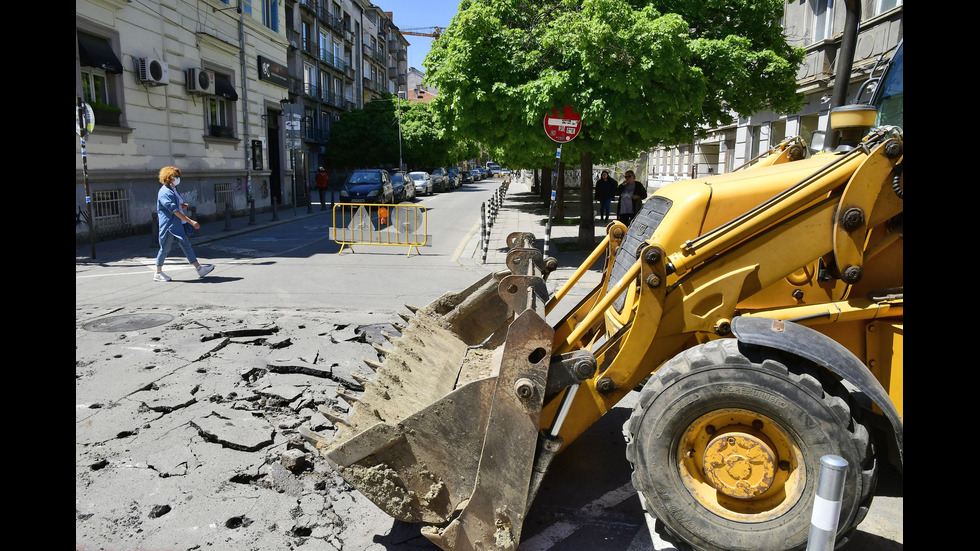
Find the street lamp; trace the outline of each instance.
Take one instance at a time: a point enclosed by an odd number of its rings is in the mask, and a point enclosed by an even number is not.
[[[402,146],[401,123],[401,114],[400,101],[397,102],[398,112],[398,117],[399,139],[399,171],[403,171],[402,154]],[[401,99],[406,92],[402,91],[397,91],[398,99]]]

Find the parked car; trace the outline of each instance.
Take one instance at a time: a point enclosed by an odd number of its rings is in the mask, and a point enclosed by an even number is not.
[[[394,202],[394,190],[389,173],[382,169],[359,169],[352,172],[346,180],[340,193],[341,203],[375,203],[388,204]]]
[[[448,175],[446,169],[442,167],[436,167],[428,171],[432,179],[434,190],[437,192],[443,192],[448,191],[451,189]]]
[[[495,177],[500,174],[501,170],[500,166],[496,163],[492,162],[488,162],[486,165],[486,169],[489,177]]]
[[[473,176],[471,171],[465,170],[459,170],[460,186],[465,184],[469,184],[473,183]]]
[[[478,181],[483,178],[482,177],[480,171],[475,168],[470,170],[471,175],[474,182]]]
[[[431,177],[427,172],[420,171],[409,172],[408,177],[414,182],[414,186],[417,196],[432,195],[434,188]]]
[[[395,202],[412,201],[416,200],[416,191],[414,183],[405,173],[397,173],[391,174],[391,179],[393,187]]]
[[[451,185],[453,189],[460,187],[461,183],[460,178],[460,169],[457,167],[449,167],[447,170],[450,179]]]

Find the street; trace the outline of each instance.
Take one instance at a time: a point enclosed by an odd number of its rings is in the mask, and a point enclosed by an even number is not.
[[[447,292],[459,291],[499,266],[483,265],[474,255],[472,243],[479,233],[479,209],[501,182],[490,180],[420,200],[427,210],[431,245],[409,255],[403,247],[359,246],[344,252],[328,236],[332,221],[329,211],[222,238],[218,222],[201,230],[214,236],[194,248],[201,262],[217,265],[211,276],[200,280],[175,249],[165,268],[174,281],[156,284],[151,278],[155,252],[148,236],[134,254],[115,255],[107,244],[98,261],[76,261],[76,550],[173,549],[436,550],[415,525],[393,521],[345,483],[295,430],[303,423],[329,435],[332,425],[317,411],[317,405],[347,407],[337,391],[358,391],[358,376],[372,376],[363,359],[378,359],[374,345],[386,345],[385,333],[398,334],[392,322],[409,313],[404,304],[423,306]],[[622,424],[630,416],[634,392],[557,458],[524,522],[521,551],[612,549],[630,551],[685,549],[650,534],[624,455]],[[901,477],[886,467],[867,521],[859,527],[851,549],[890,551],[903,549]]]

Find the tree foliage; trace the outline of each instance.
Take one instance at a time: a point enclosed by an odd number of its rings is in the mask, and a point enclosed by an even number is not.
[[[582,117],[582,134],[564,145],[562,157],[568,159],[590,152],[594,161],[604,163],[628,158],[657,145],[690,142],[703,129],[731,123],[732,112],[744,115],[763,109],[787,113],[799,109],[803,99],[796,93],[795,74],[804,52],[787,45],[778,22],[784,5],[780,0],[463,0],[452,23],[434,44],[425,61],[427,80],[440,90],[433,104],[440,125],[453,133],[479,142],[495,153],[497,160],[514,166],[541,166],[553,158],[554,144],[543,130],[544,114],[570,104]]]
[[[438,125],[432,107],[426,103],[413,103],[388,95],[382,99],[371,101],[361,109],[344,112],[331,128],[330,138],[326,146],[326,153],[334,168],[397,167],[400,159],[411,168],[452,164],[463,155],[473,155],[473,142],[455,136]],[[402,111],[399,124],[398,108]],[[401,131],[401,140],[399,143],[399,125]]]

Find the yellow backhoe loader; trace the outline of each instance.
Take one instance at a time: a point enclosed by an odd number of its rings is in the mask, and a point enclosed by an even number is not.
[[[409,315],[390,348],[378,347],[380,362],[367,361],[377,372],[345,412],[327,412],[337,428],[333,434],[305,434],[344,478],[393,518],[424,525],[422,533],[444,550],[517,549],[525,516],[552,459],[629,393],[642,385],[637,404],[624,428],[635,487],[656,516],[674,534],[698,550],[803,550],[808,536],[821,457],[835,454],[848,462],[837,532],[838,545],[846,541],[866,514],[874,493],[879,459],[889,456],[901,471],[903,451],[903,208],[902,47],[898,46],[868,105],[849,105],[832,111],[831,120],[841,142],[833,151],[810,152],[801,139],[788,139],[748,166],[728,174],[672,183],[651,194],[631,226],[611,222],[601,243],[563,286],[550,295],[544,278],[556,266],[533,247],[533,235],[514,233],[509,238],[508,270],[490,275],[460,293],[450,293]],[[554,325],[546,317],[597,262],[602,264],[602,281]]]

